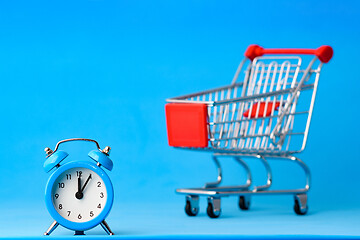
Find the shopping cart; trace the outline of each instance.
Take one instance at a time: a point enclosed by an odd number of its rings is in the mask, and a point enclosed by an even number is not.
[[[214,89],[183,96],[167,99],[166,110],[166,116],[169,146],[180,148],[213,152],[212,158],[218,170],[217,181],[208,183],[203,187],[196,188],[176,189],[177,193],[186,195],[185,213],[190,216],[196,216],[199,211],[199,196],[207,196],[208,204],[207,211],[208,217],[215,218],[220,217],[221,209],[221,197],[228,196],[239,196],[239,207],[244,210],[250,209],[250,195],[289,194],[294,195],[294,210],[296,214],[303,215],[307,213],[307,193],[310,187],[310,171],[306,164],[294,155],[303,151],[306,145],[320,73],[323,63],[327,63],[332,58],[333,52],[331,46],[322,46],[317,49],[265,49],[257,45],[250,45],[245,53],[245,58],[240,64],[230,85]],[[272,173],[267,158],[289,160],[298,164],[305,172],[306,182],[304,188],[298,189],[270,190],[272,182]],[[219,186],[222,180],[222,171],[219,161],[219,157],[231,157],[245,169],[247,176],[245,184],[238,186]],[[252,187],[252,181],[251,172],[243,157],[250,157],[257,158],[264,165],[266,172],[266,184]],[[236,81],[244,68],[244,79],[241,83]],[[302,58],[297,55],[316,55],[313,59]],[[293,56],[276,56],[290,53]]]

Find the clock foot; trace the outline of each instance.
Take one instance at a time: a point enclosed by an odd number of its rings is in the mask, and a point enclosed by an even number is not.
[[[105,231],[108,235],[114,235],[114,234],[111,230],[109,226],[105,220],[103,220],[100,224]]]
[[[50,226],[46,232],[43,234],[46,236],[50,235],[58,226],[60,224],[56,221],[54,221]]]
[[[73,235],[85,235],[84,231],[75,231],[75,234]]]

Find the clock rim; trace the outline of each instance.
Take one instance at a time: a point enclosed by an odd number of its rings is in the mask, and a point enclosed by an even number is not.
[[[47,208],[50,214],[54,220],[58,222],[62,226],[71,230],[75,230],[81,231],[90,229],[96,226],[102,222],[108,215],[112,207],[113,203],[114,193],[113,186],[109,177],[104,170],[99,167],[94,163],[86,161],[73,161],[65,164],[61,166],[52,173],[48,180],[45,190],[45,200]],[[79,167],[86,168],[93,171],[100,176],[104,183],[106,187],[107,193],[107,200],[104,208],[98,216],[91,220],[87,222],[73,222],[66,219],[61,216],[56,210],[53,204],[52,199],[52,188],[56,180],[61,174],[70,169]]]

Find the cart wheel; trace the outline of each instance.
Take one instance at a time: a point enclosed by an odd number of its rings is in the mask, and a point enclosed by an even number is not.
[[[191,205],[190,201],[186,201],[185,211],[188,216],[196,216],[198,214],[199,210],[199,208],[193,208]]]
[[[221,212],[221,211],[214,212],[216,211],[214,211],[214,207],[212,203],[208,203],[207,211],[207,215],[211,218],[218,218],[220,216]]]
[[[239,199],[239,205],[240,209],[244,210],[248,210],[250,207],[250,202],[251,204],[250,197],[248,196],[240,196]]]
[[[304,215],[306,214],[308,210],[308,207],[307,204],[305,209],[301,209],[299,202],[297,199],[295,199],[294,210],[297,215]]]

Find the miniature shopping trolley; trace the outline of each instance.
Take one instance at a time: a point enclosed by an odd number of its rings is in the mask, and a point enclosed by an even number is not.
[[[296,214],[303,215],[308,212],[307,193],[310,187],[310,171],[306,164],[294,155],[303,151],[306,145],[320,74],[323,63],[327,63],[332,58],[333,52],[331,46],[322,46],[317,49],[265,49],[257,45],[250,45],[245,53],[245,58],[240,64],[230,85],[214,89],[183,96],[167,99],[166,110],[166,116],[169,145],[179,148],[214,152],[212,158],[218,169],[217,181],[206,183],[204,187],[181,189],[176,189],[177,193],[186,195],[185,213],[190,216],[196,216],[199,211],[199,196],[207,196],[208,202],[207,213],[209,217],[216,218],[220,216],[221,210],[221,197],[228,196],[239,196],[239,207],[244,210],[249,209],[252,195],[287,194],[294,195],[294,210]],[[298,164],[305,172],[306,182],[304,187],[300,189],[286,189],[276,190],[270,189],[272,182],[272,174],[268,159],[278,159],[289,160]],[[219,186],[222,180],[222,171],[219,160],[220,157],[231,157],[244,168],[247,174],[247,179],[244,185],[237,186]],[[263,164],[266,170],[266,185],[252,186],[252,177],[250,169],[243,158],[255,158]],[[238,81],[244,68],[244,77],[242,82]],[[315,58],[302,57],[298,55],[315,55]]]

